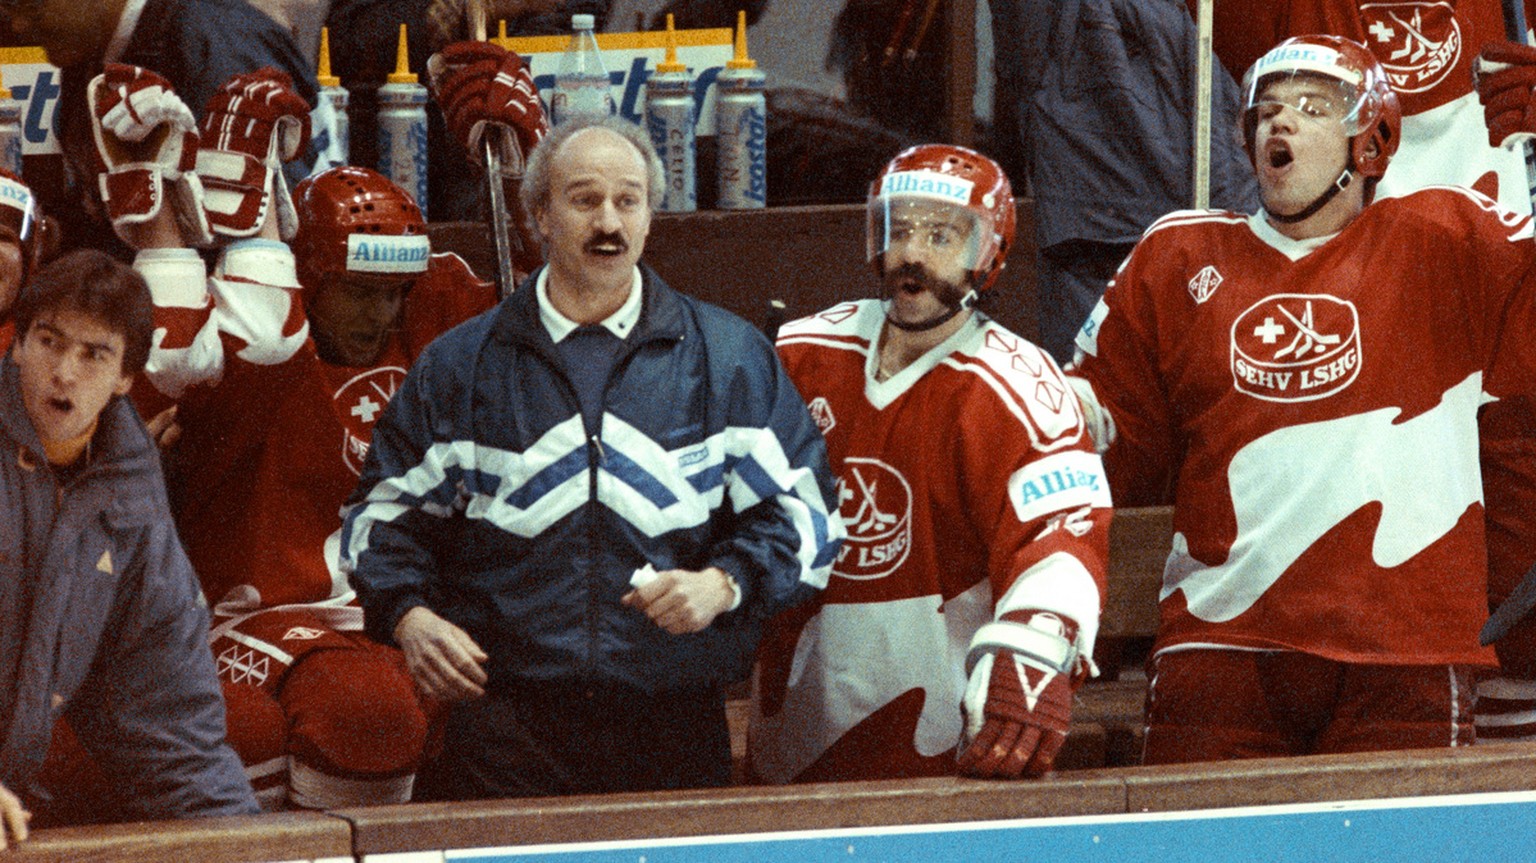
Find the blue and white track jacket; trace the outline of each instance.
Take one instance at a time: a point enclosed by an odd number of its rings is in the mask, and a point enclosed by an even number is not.
[[[364,605],[366,629],[388,644],[398,619],[423,604],[463,629],[489,654],[490,687],[548,681],[625,685],[649,692],[713,686],[745,678],[751,666],[762,619],[812,597],[824,585],[844,534],[822,438],[767,339],[739,317],[672,290],[643,265],[643,310],[608,381],[598,435],[587,438],[575,390],[539,316],[533,277],[498,307],[444,334],[419,357],[377,425],[361,480],[348,505],[342,537],[342,564]],[[635,570],[649,562],[656,570],[719,567],[738,579],[743,602],[700,633],[672,636],[620,601]]]

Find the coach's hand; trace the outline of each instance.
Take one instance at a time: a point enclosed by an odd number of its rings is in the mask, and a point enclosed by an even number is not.
[[[423,606],[418,606],[407,612],[396,624],[394,635],[404,654],[409,672],[417,687],[425,694],[445,703],[474,699],[484,695],[484,686],[488,678],[483,666],[489,657],[465,631]]]
[[[0,851],[8,847],[8,837],[16,842],[25,841],[28,836],[28,823],[32,816],[24,807],[20,798],[0,783]]]
[[[641,611],[658,626],[675,635],[697,632],[709,626],[717,616],[731,609],[738,600],[732,577],[715,566],[701,571],[669,570],[659,572],[654,579],[628,592],[622,599],[623,604]]]

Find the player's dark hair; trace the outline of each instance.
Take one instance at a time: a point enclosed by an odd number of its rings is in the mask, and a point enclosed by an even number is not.
[[[154,326],[153,302],[147,284],[141,276],[129,266],[99,250],[81,249],[66,254],[38,270],[25,285],[15,307],[15,330],[18,340],[25,338],[35,320],[51,312],[69,310],[91,318],[122,336],[125,341],[120,373],[135,376],[147,363]]]

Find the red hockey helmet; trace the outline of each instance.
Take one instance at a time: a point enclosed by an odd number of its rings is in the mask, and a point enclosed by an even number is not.
[[[22,274],[23,281],[35,270],[43,254],[45,226],[41,208],[31,190],[20,178],[10,171],[0,167],[0,241],[16,243],[21,250]]]
[[[891,243],[894,207],[907,200],[946,204],[964,212],[974,225],[966,252],[965,268],[969,271],[972,289],[979,293],[991,288],[1004,266],[1006,255],[1013,241],[1016,219],[1015,203],[1008,178],[999,165],[981,153],[959,146],[934,144],[908,148],[890,161],[870,186],[867,208],[867,258],[879,271],[881,258]]]
[[[300,284],[311,291],[326,281],[353,273],[402,276],[426,272],[431,251],[425,223],[419,208],[410,195],[381,174],[365,168],[341,165],[305,179],[295,188],[295,205],[299,226],[292,243]]]
[[[1336,96],[1325,97],[1336,104],[1319,106],[1303,98],[1300,104],[1285,105],[1308,115],[1335,116],[1341,118],[1345,134],[1350,137],[1353,167],[1366,177],[1382,177],[1399,144],[1402,110],[1381,64],[1367,47],[1351,40],[1331,35],[1313,35],[1288,38],[1257,60],[1243,77],[1244,107],[1241,117],[1245,148],[1252,162],[1259,114],[1263,105],[1277,103],[1266,92],[1275,81],[1298,76],[1327,79],[1335,84]]]

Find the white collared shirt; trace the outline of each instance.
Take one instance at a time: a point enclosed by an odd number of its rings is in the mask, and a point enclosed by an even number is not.
[[[617,311],[598,323],[622,340],[632,332],[640,317],[642,294],[642,276],[637,266],[633,272],[630,290],[627,298]],[[560,313],[549,299],[547,284],[549,268],[545,267],[539,272],[535,286],[541,321],[555,343],[559,343],[581,325]]]

